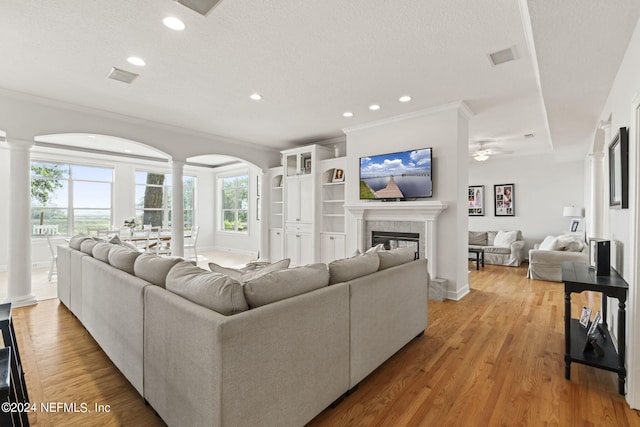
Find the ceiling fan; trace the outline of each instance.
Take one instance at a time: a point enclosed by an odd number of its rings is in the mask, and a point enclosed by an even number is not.
[[[471,156],[477,161],[482,162],[487,160],[492,156],[502,154],[510,154],[513,152],[502,150],[499,146],[506,142],[520,140],[530,138],[534,136],[533,134],[527,134],[522,136],[514,136],[498,138],[484,139],[473,142],[470,147],[472,151]]]

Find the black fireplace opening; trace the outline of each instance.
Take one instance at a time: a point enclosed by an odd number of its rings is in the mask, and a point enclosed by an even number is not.
[[[392,232],[372,231],[372,247],[383,243],[385,250],[390,250],[402,247],[409,247],[415,250],[414,260],[419,258],[419,240],[420,236],[419,233]]]

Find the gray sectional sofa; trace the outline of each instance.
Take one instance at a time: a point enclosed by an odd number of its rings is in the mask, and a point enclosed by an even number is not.
[[[169,426],[302,426],[347,392],[427,327],[428,274],[426,259],[412,261],[407,251],[392,251],[336,261],[327,266],[321,264],[269,272],[243,282],[221,274],[202,270],[182,260],[135,254],[121,246],[106,243],[78,245],[73,239],[70,245],[84,250],[63,246],[58,247],[59,298],[67,307],[82,306],[75,314],[118,368]]]

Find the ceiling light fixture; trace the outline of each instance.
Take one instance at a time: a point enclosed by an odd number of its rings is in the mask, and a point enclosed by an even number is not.
[[[146,62],[141,58],[133,56],[127,58],[127,62],[131,63],[130,64],[142,67],[146,65]]]
[[[165,17],[162,22],[168,28],[177,31],[181,31],[185,29],[186,27],[183,21],[175,17]]]
[[[476,161],[480,161],[481,162],[485,161],[489,159],[489,155],[485,154],[477,154],[473,156]]]
[[[377,104],[373,104],[369,106],[369,109],[374,111],[379,110],[381,109],[381,105]]]
[[[343,113],[343,117],[353,117],[354,113],[353,115],[353,112],[348,111]]]
[[[402,96],[398,99],[400,103],[401,102],[408,102],[412,100],[412,97],[407,95],[403,95],[405,96]]]
[[[249,96],[250,98],[251,99],[255,101],[258,101],[262,99],[262,95],[261,95],[258,93],[253,93]]]

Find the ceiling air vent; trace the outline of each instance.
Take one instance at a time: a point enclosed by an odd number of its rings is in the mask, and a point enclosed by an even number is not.
[[[512,61],[518,58],[517,53],[514,46],[509,48],[492,53],[488,55],[490,61],[493,66]]]
[[[133,82],[139,75],[125,70],[114,67],[112,67],[106,77],[110,79],[115,80],[129,84]]]
[[[221,0],[177,0],[177,2],[194,11],[206,17],[213,9],[217,4],[221,2]]]

